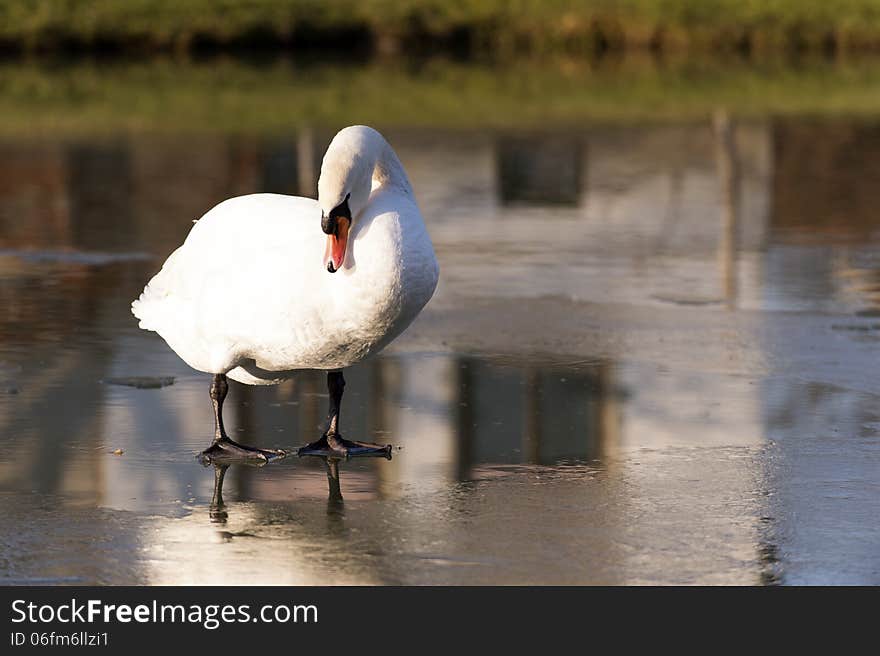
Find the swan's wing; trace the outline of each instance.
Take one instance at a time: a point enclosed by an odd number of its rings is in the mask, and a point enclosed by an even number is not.
[[[316,313],[310,310],[320,300],[319,284],[325,279],[322,261],[325,236],[320,230],[320,212],[316,200],[272,194],[255,194],[229,199],[212,209],[196,222],[183,245],[172,254],[132,307],[141,327],[158,332],[182,358],[200,370],[218,370],[221,352],[252,350],[261,343],[273,342],[278,334],[293,325],[307,333],[312,332]]]

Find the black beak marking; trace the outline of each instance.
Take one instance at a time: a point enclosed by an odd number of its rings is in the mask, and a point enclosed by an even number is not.
[[[351,224],[351,212],[348,203],[350,196],[350,192],[341,203],[330,211],[326,216],[322,213],[321,223],[322,231],[328,235],[333,235],[338,237],[339,221],[340,218],[346,218]],[[336,269],[331,258],[327,265],[327,271],[330,273],[336,273]]]
[[[322,230],[325,234],[330,235],[335,235],[338,229],[338,221],[336,217],[326,216],[322,214],[321,225]]]
[[[336,235],[338,228],[338,218],[343,217],[351,220],[351,213],[348,202],[351,194],[347,193],[343,201],[329,212],[325,217],[322,212],[321,226],[324,233],[328,235]]]

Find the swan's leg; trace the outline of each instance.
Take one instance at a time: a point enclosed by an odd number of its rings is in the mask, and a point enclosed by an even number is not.
[[[222,414],[223,403],[228,391],[228,383],[225,374],[215,374],[212,381],[210,392],[214,413],[215,425],[214,439],[211,446],[199,455],[200,461],[204,464],[244,461],[253,464],[264,464],[272,459],[285,456],[285,451],[261,449],[240,444],[230,439],[226,433],[223,423]]]
[[[327,429],[320,439],[298,450],[298,456],[311,455],[325,457],[346,459],[350,457],[365,456],[378,456],[391,459],[391,445],[386,445],[346,440],[339,432],[339,422],[341,403],[345,382],[341,371],[330,371],[327,377],[328,390],[330,398]]]

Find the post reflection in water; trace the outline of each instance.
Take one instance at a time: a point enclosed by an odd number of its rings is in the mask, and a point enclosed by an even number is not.
[[[154,336],[139,332],[127,307],[142,283],[206,208],[230,195],[262,191],[313,195],[322,149],[335,130],[316,127],[273,137],[151,136],[0,142],[0,326],[0,491],[7,514],[0,528],[6,555],[0,578],[113,583],[668,583],[878,582],[877,486],[879,420],[874,370],[880,313],[876,168],[869,165],[878,144],[876,124],[845,121],[738,120],[721,112],[702,121],[666,125],[590,126],[492,134],[384,129],[409,171],[440,259],[442,277],[435,298],[414,325],[380,357],[347,370],[345,437],[400,446],[392,461],[342,462],[290,458],[263,468],[201,469],[194,458],[212,432],[205,377],[190,370]],[[269,389],[234,385],[227,400],[229,433],[257,446],[286,449],[312,441],[323,420],[326,395],[322,372],[304,372],[293,381]]]
[[[737,266],[739,230],[739,165],[735,135],[735,128],[726,112],[718,111],[714,118],[714,126],[717,142],[717,158],[721,191],[722,219],[721,237],[719,246],[721,271],[726,308],[731,309],[736,307],[738,288],[738,270]]]
[[[459,359],[457,454],[456,475],[459,480],[469,480],[475,465],[490,463],[506,463],[552,465],[562,461],[592,461],[603,458],[620,427],[606,423],[615,402],[615,392],[612,388],[612,366],[608,363],[585,364],[576,368],[561,366],[538,367],[533,364],[519,366],[467,357]]]

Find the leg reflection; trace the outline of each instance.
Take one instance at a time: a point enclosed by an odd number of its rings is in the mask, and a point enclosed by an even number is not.
[[[336,522],[340,522],[344,514],[344,500],[341,491],[339,469],[339,459],[327,458],[325,462],[328,484],[327,516],[333,521],[331,525],[334,528],[339,529],[343,526]]]
[[[223,484],[229,465],[223,464],[214,464],[214,471],[215,476],[214,485],[214,489],[211,504],[209,510],[210,522],[226,524],[228,515],[226,511],[222,495]]]
[[[328,481],[329,495],[328,500],[331,502],[336,502],[340,504],[344,501],[341,492],[339,470],[339,460],[332,458],[325,458],[325,463]]]
[[[214,485],[212,499],[209,508],[209,516],[212,523],[226,524],[228,515],[223,497],[223,487],[226,475],[230,465],[214,463]],[[344,505],[344,500],[341,491],[339,467],[339,458],[323,458],[325,465],[328,484],[328,515],[341,515]]]

